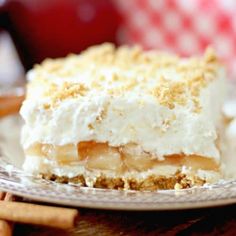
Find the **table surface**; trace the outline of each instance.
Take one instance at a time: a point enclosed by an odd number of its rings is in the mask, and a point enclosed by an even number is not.
[[[213,235],[236,235],[236,204],[223,207],[201,209],[178,211],[146,212],[110,211],[91,209],[79,209],[80,214],[80,218],[79,218],[75,228],[69,231],[64,231],[42,227],[16,224],[14,230],[14,236],[40,236],[38,235],[44,236],[55,235],[59,236],[76,235],[84,236],[85,235],[119,236],[138,235]]]

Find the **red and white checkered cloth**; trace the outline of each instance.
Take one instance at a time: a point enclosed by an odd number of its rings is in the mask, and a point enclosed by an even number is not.
[[[154,48],[167,50],[186,56],[202,53],[206,47],[210,45],[214,47],[221,58],[228,66],[229,74],[236,79],[236,0],[160,0],[119,0],[118,5],[124,20],[122,29],[119,36],[121,43],[138,43],[142,45],[146,48]]]

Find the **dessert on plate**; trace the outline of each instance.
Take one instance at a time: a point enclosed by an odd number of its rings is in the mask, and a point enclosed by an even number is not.
[[[28,80],[27,95],[20,112],[25,122],[22,132],[22,143],[26,157],[23,167],[26,172],[37,174],[47,179],[65,183],[77,183],[83,186],[122,189],[147,190],[188,188],[214,182],[220,178],[221,151],[222,115],[221,110],[225,95],[225,73],[213,50],[207,49],[203,57],[181,58],[175,55],[153,51],[144,51],[138,46],[130,47],[124,46],[116,48],[111,44],[106,44],[91,47],[79,55],[73,55],[60,59],[47,59],[40,65],[36,65],[27,75]]]

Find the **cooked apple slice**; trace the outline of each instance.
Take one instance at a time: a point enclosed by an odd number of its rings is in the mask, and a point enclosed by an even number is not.
[[[118,148],[108,146],[108,144],[106,143],[85,142],[84,142],[78,145],[78,151],[80,160],[86,160],[87,164],[86,165],[87,168],[92,169],[110,170],[119,171],[122,169],[122,163],[121,156],[118,150]]]

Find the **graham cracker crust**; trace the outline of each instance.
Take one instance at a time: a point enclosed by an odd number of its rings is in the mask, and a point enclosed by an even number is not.
[[[207,182],[205,180],[195,176],[191,177],[178,171],[174,175],[169,177],[163,176],[159,176],[151,175],[146,178],[142,179],[128,178],[125,179],[120,177],[114,178],[108,177],[104,175],[97,177],[93,183],[88,185],[86,182],[86,178],[82,175],[80,175],[70,178],[66,176],[58,176],[54,174],[42,174],[40,175],[43,179],[54,181],[58,183],[68,184],[69,183],[77,184],[81,186],[108,189],[131,190],[138,190],[145,191],[143,190],[152,191],[160,190],[177,189],[185,189],[190,188],[196,186],[201,186]]]

